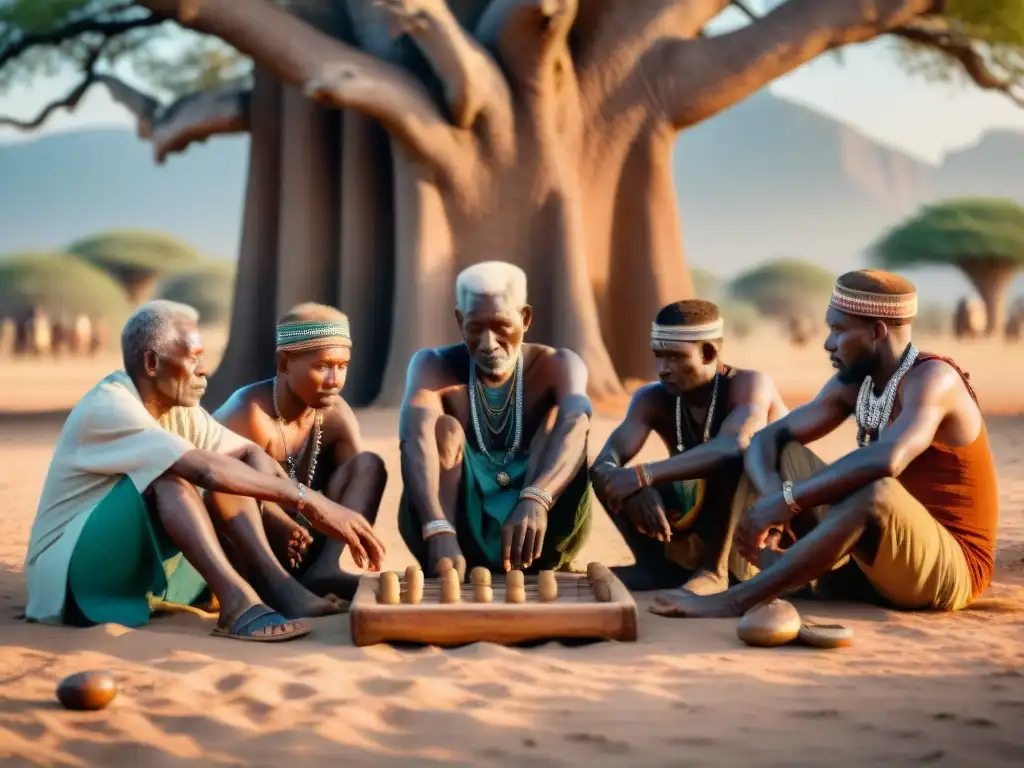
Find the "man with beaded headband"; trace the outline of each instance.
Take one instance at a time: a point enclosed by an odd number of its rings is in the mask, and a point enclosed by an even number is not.
[[[742,453],[754,432],[787,412],[770,378],[759,372],[732,368],[720,359],[725,327],[717,305],[697,298],[668,305],[657,314],[652,327],[651,344],[660,380],[636,391],[623,422],[613,432],[591,469],[595,491],[633,552],[636,564],[618,569],[619,576],[630,589],[645,590],[679,587],[702,595],[721,591],[728,587],[730,571],[741,580],[750,572],[746,562],[731,553],[737,513],[745,501],[735,494],[742,471]],[[625,467],[640,451],[653,431],[670,451],[668,460]]]
[[[347,315],[332,307],[311,302],[296,306],[281,318],[277,327],[277,371],[274,378],[249,385],[237,391],[213,416],[219,421],[264,449],[278,464],[282,473],[325,495],[333,501],[358,515],[365,535],[375,539],[369,529],[375,522],[387,479],[384,461],[376,454],[363,450],[358,420],[350,407],[341,397],[351,356],[351,337]],[[347,541],[317,532],[298,509],[283,510],[273,504],[263,505],[268,534],[283,562],[298,581],[316,594],[352,598],[359,577],[344,571],[339,562]],[[352,553],[359,562],[365,553],[358,551]]]
[[[458,275],[456,316],[464,343],[417,352],[411,361],[400,421],[400,442],[404,491],[398,522],[404,541],[429,574],[435,572],[438,559],[449,557],[460,570],[481,566],[500,572],[515,569],[555,569],[568,567],[589,531],[591,497],[586,465],[586,450],[591,414],[585,365],[573,351],[523,342],[533,311],[526,301],[526,274],[516,266],[500,262],[484,262],[468,268]]]
[[[669,616],[734,616],[787,591],[810,585],[814,594],[867,600],[896,608],[953,611],[966,607],[986,589],[993,575],[998,506],[996,475],[985,424],[968,377],[948,358],[920,352],[911,339],[911,322],[917,311],[917,289],[899,275],[864,269],[839,276],[825,317],[829,332],[824,345],[837,372],[814,399],[756,434],[745,455],[746,478],[760,497],[740,522],[736,543],[761,572],[744,583],[715,596],[667,595],[657,599],[651,610]],[[835,430],[852,415],[857,420],[859,448],[828,466],[804,446]]]

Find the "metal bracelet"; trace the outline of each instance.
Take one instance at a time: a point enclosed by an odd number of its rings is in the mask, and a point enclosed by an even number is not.
[[[422,526],[421,533],[423,540],[426,541],[438,535],[451,534],[456,534],[456,528],[446,519],[444,520],[433,520],[429,521]]]
[[[551,494],[544,489],[537,486],[528,486],[519,493],[519,500],[527,499],[531,499],[541,504],[545,509],[545,511],[549,511],[553,505],[553,498]]]
[[[782,490],[783,498],[789,509],[792,513],[796,514],[802,511],[798,503],[796,502],[793,490],[794,485],[792,481],[783,481]]]
[[[641,489],[647,488],[653,485],[653,479],[648,464],[639,464],[635,466],[635,470],[638,482]]]

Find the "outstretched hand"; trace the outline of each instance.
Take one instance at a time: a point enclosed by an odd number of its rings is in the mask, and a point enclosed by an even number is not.
[[[661,496],[652,488],[645,488],[631,496],[623,504],[623,509],[630,520],[639,532],[663,542],[671,541],[672,531]]]
[[[366,568],[371,571],[380,571],[385,554],[385,548],[376,535],[370,523],[357,512],[342,506],[318,494],[319,498],[310,499],[316,514],[310,519],[315,528],[330,538],[344,541],[348,546],[357,567]]]
[[[504,524],[502,531],[502,557],[505,571],[528,568],[541,554],[547,527],[547,512],[539,502],[529,498],[520,500]]]

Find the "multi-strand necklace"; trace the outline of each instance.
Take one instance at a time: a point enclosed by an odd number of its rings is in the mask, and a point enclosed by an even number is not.
[[[919,353],[918,348],[911,342],[904,352],[899,366],[878,396],[874,395],[874,384],[870,375],[865,378],[860,388],[856,404],[855,415],[858,428],[857,441],[859,446],[863,447],[879,437],[881,432],[887,425],[893,409],[899,385],[904,377],[914,365]]]
[[[505,466],[518,451],[522,439],[523,421],[523,359],[521,353],[516,362],[509,392],[502,406],[495,408],[488,403],[482,385],[477,375],[476,364],[470,359],[469,385],[468,389],[472,424],[479,447],[486,458],[500,466]],[[499,438],[506,430],[510,416],[514,419],[512,446],[508,447],[503,458],[495,459],[488,450],[484,435],[484,429]],[[512,480],[506,471],[500,470],[495,478],[500,487],[506,487]],[[499,427],[492,426],[490,416],[499,420]],[[483,402],[484,414],[479,413],[478,400]]]
[[[297,469],[310,444],[310,435],[306,438],[299,452],[294,457],[289,453],[285,433],[285,421],[279,408],[278,399],[278,381],[275,376],[273,387],[273,405],[275,417],[277,421],[289,475],[292,481],[297,481]],[[321,448],[323,412],[317,409],[314,416],[314,423],[311,435],[312,439],[312,452],[310,458],[306,486],[311,489],[315,475],[318,458]],[[299,517],[305,518],[299,513]]]
[[[720,374],[716,372],[712,384],[712,393],[708,412],[705,421],[703,435],[703,442],[706,443],[709,441],[717,400],[720,378]],[[683,432],[683,405],[682,396],[676,397],[676,421],[677,451],[681,453],[684,449]]]

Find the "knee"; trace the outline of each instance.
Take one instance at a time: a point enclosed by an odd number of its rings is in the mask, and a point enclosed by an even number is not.
[[[442,469],[450,470],[457,466],[462,460],[465,441],[465,434],[461,425],[455,418],[446,415],[440,417],[436,422],[435,432],[439,458]]]
[[[156,480],[150,487],[150,495],[154,503],[157,513],[163,513],[179,509],[184,505],[202,502],[197,489],[189,482],[180,477],[169,474],[165,474]]]
[[[387,469],[384,461],[378,454],[366,451],[357,455],[352,459],[353,465],[352,469],[358,477],[363,477],[381,482],[386,482],[387,478]]]
[[[851,507],[864,517],[865,521],[884,527],[890,518],[893,507],[893,499],[902,487],[897,479],[891,478],[885,478],[871,482],[850,496]]]

